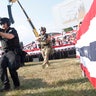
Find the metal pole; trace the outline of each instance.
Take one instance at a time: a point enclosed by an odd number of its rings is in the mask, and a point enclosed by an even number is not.
[[[9,0],[9,2],[15,3],[13,2],[17,1],[22,10],[27,18],[28,21],[33,29],[33,31],[36,37],[40,36],[39,35],[35,27],[31,21],[31,20],[28,16],[24,9],[19,1],[20,0]]]
[[[24,13],[27,18],[27,19],[34,30],[36,28],[34,26],[27,14],[22,6],[18,0],[17,1],[18,3]]]

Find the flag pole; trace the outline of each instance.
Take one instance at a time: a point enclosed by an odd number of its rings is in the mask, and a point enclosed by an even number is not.
[[[31,20],[27,14],[23,7],[19,1],[20,0],[9,0],[9,2],[13,3],[17,1],[19,5],[24,13],[27,19],[33,30],[33,32],[35,36],[36,37],[40,36],[39,35],[36,29]]]

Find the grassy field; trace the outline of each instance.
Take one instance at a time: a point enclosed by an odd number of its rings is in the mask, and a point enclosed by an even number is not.
[[[21,83],[21,86],[19,90],[13,90],[13,88],[11,88],[11,90],[7,92],[4,92],[0,93],[0,96],[96,96],[96,91],[90,83],[87,78],[82,77],[82,74],[79,61],[75,58],[71,58],[67,59],[63,59],[53,60],[50,61],[51,65],[50,67],[44,69],[43,70],[41,66],[42,62],[32,62],[26,63],[24,67],[22,67],[18,70]],[[10,81],[12,81],[11,79],[10,77]],[[11,85],[13,86],[12,82]]]

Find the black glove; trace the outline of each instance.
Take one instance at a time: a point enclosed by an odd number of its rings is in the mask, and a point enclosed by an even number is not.
[[[0,28],[0,32],[5,32],[3,31],[5,30]]]

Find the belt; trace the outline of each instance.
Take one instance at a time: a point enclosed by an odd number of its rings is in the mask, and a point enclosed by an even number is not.
[[[15,50],[11,50],[7,49],[3,51],[6,53],[10,51],[14,51]]]
[[[43,46],[48,46],[49,44],[50,43],[46,44],[43,44]]]

